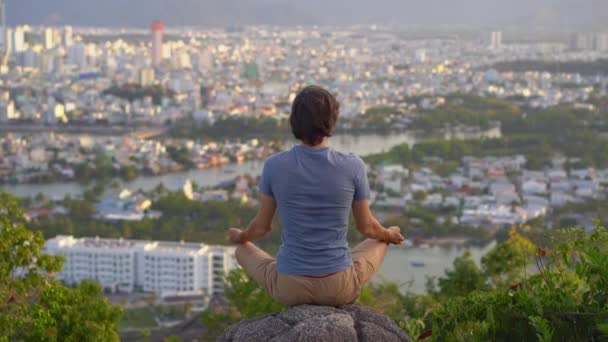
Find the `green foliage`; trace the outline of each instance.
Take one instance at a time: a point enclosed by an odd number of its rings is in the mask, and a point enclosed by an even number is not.
[[[507,286],[519,283],[525,275],[526,271],[533,259],[530,255],[534,252],[534,246],[530,241],[512,229],[509,234],[509,239],[498,245],[482,257],[481,261],[485,275],[489,278],[492,284],[499,286]]]
[[[446,272],[445,276],[438,279],[438,286],[440,290],[437,295],[442,298],[448,298],[465,295],[473,291],[486,288],[486,278],[479,268],[477,266],[471,256],[470,252],[466,251],[464,255],[455,259],[453,263],[453,269]]]
[[[368,284],[361,290],[361,294],[359,298],[358,303],[368,306],[375,311],[382,313],[390,317],[399,317],[406,314],[405,308],[400,301],[400,290],[398,285],[382,279],[379,283],[372,283]]]
[[[174,92],[159,85],[154,85],[143,87],[138,84],[125,84],[119,86],[115,85],[103,91],[103,95],[112,95],[129,101],[130,102],[147,97],[151,97],[155,105],[161,105],[162,99],[165,98],[173,98]]]
[[[471,126],[477,126],[483,128],[488,128],[493,121],[508,121],[517,120],[521,115],[521,111],[517,106],[505,101],[499,99],[487,97],[487,98],[463,94],[459,94],[448,97],[445,105],[431,111],[420,114],[412,124],[413,128],[431,132],[446,127],[452,127],[460,125]]]
[[[155,320],[155,315],[151,306],[146,307],[125,309],[122,318],[120,322],[120,328],[136,328],[140,330],[147,328],[154,328],[158,326],[157,322]]]
[[[182,148],[178,148],[173,146],[168,146],[167,148],[167,152],[171,158],[172,159],[179,164],[187,168],[191,168],[193,165],[187,148],[183,147]]]
[[[424,322],[425,327],[432,327],[432,341],[478,341],[482,340],[505,341],[517,340],[521,341],[536,340],[543,341],[570,340],[574,341],[597,340],[602,336],[606,337],[602,324],[608,319],[608,296],[606,292],[608,285],[608,234],[604,227],[598,226],[590,236],[579,230],[563,230],[554,234],[555,248],[537,248],[518,234],[513,233],[508,241],[496,247],[491,257],[484,260],[483,265],[494,285],[487,289],[477,289],[466,294],[447,299],[431,310]],[[496,275],[506,274],[522,281],[518,284],[504,285],[494,280]],[[524,264],[526,260],[535,265],[537,270],[528,273]],[[414,329],[417,325],[412,323],[405,326]],[[520,270],[516,275],[510,268]],[[517,259],[512,264],[508,257]],[[501,262],[506,265],[496,268]],[[459,279],[452,274],[451,279]]]
[[[249,319],[284,310],[285,306],[277,303],[270,297],[266,291],[260,288],[258,284],[241,269],[237,269],[229,273],[226,278],[225,293],[227,303],[227,307],[219,312],[215,312],[207,311],[203,313],[202,318],[208,332],[206,337],[210,340],[214,340],[225,330],[231,325],[236,323],[243,319]]]
[[[74,289],[66,288],[52,278],[52,274],[62,270],[62,258],[42,254],[44,240],[40,232],[32,232],[25,227],[23,214],[16,199],[5,193],[0,193],[0,304],[0,341],[118,341],[117,325],[121,315],[121,310],[110,305],[107,300],[100,297],[101,287],[93,282],[84,282]]]
[[[394,120],[396,118],[402,115],[397,108],[386,106],[375,106],[367,109],[364,114],[355,118],[350,120],[351,126],[350,130],[355,131],[375,130],[384,131],[391,129],[391,124]]]
[[[145,218],[141,221],[131,222],[127,221],[113,222],[100,221],[94,218],[94,198],[87,200],[80,200],[66,199],[63,203],[70,211],[69,216],[61,216],[43,219],[32,223],[32,229],[42,231],[46,237],[53,237],[60,234],[70,234],[78,236],[97,236],[111,238],[124,238],[177,241],[181,240],[190,241],[202,241],[212,244],[224,244],[226,227],[239,227],[244,225],[248,219],[254,217],[256,208],[237,201],[220,202],[212,201],[204,203],[197,201],[190,200],[181,193],[170,193],[162,196],[154,203],[152,209],[163,212],[162,218],[156,219]],[[276,238],[277,232],[273,232],[272,238]]]
[[[539,342],[551,342],[553,337],[553,330],[551,329],[548,321],[538,316],[533,316],[529,318],[531,325],[535,328],[537,338]]]
[[[95,181],[106,181],[112,178],[119,177],[127,181],[135,179],[138,175],[138,171],[134,165],[123,165],[118,169],[114,167],[111,157],[99,152],[96,152],[92,160],[88,160],[81,164],[75,166],[75,177],[78,182],[86,184]]]
[[[224,116],[212,125],[207,122],[201,122],[189,119],[176,122],[171,128],[170,133],[173,137],[209,140],[224,139],[228,137],[242,138],[253,137],[257,138],[261,137],[272,138],[287,138],[289,135],[289,128],[286,121],[268,117],[256,118],[247,118],[231,116]]]
[[[577,73],[583,75],[594,76],[600,74],[608,74],[608,60],[604,59],[599,59],[595,61],[586,61],[580,60],[560,62],[541,60],[522,60],[499,62],[492,67],[500,71],[504,71],[525,72],[530,71],[547,72],[555,74],[558,73]]]

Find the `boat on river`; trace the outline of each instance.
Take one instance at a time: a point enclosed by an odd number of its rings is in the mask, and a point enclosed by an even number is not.
[[[410,265],[416,268],[421,268],[426,266],[426,264],[424,262],[420,261],[410,261]]]

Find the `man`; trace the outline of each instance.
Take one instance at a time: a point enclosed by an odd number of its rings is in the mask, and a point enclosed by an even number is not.
[[[369,208],[369,186],[364,162],[358,156],[338,152],[329,147],[329,138],[338,121],[339,103],[331,93],[319,86],[308,86],[299,93],[293,102],[290,123],[294,136],[303,143],[271,157],[265,163],[259,186],[262,195],[258,212],[245,231],[232,227],[228,233],[229,240],[238,245],[236,256],[239,263],[248,274],[278,302],[288,305],[311,304],[338,306],[356,302],[363,285],[378,271],[385,256],[388,244],[400,244],[404,240],[399,227],[384,228],[373,216]],[[282,230],[282,243],[276,259],[253,244],[271,231],[272,219],[278,208]],[[357,230],[368,238],[350,251],[347,240],[348,221],[351,207],[355,218]]]

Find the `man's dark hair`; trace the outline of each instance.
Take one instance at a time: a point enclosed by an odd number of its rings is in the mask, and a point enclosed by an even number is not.
[[[340,105],[335,96],[322,87],[314,86],[308,86],[301,90],[293,101],[290,119],[290,123],[293,135],[298,139],[307,144],[314,145],[320,144],[325,137],[330,137],[333,130],[337,123]]]

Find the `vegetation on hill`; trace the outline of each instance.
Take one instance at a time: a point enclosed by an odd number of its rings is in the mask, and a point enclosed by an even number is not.
[[[175,122],[172,126],[170,132],[171,136],[179,138],[189,138],[205,140],[224,139],[232,137],[241,138],[257,138],[262,137],[269,138],[285,138],[289,136],[290,132],[286,121],[268,117],[260,118],[247,118],[232,116],[223,116],[213,124],[206,121],[184,120]]]
[[[503,122],[516,120],[521,117],[522,112],[520,108],[516,105],[506,101],[489,97],[482,97],[465,94],[454,94],[446,97],[446,104],[432,110],[421,112],[414,120],[411,127],[415,129],[431,132],[447,127],[452,127],[461,125],[466,126],[474,126],[482,128],[489,128],[491,123],[496,121]]]
[[[118,341],[117,327],[122,313],[120,309],[110,305],[101,295],[101,287],[93,282],[85,281],[75,288],[66,288],[51,275],[62,269],[62,258],[43,254],[44,239],[41,233],[32,232],[25,227],[23,214],[16,199],[8,194],[0,193],[0,304],[0,341]]]
[[[491,121],[501,122],[502,137],[471,140],[430,141],[418,143],[412,147],[407,144],[396,146],[388,152],[365,157],[367,162],[376,164],[387,161],[411,166],[429,157],[439,157],[446,161],[460,161],[463,156],[501,156],[521,154],[527,158],[529,168],[540,169],[550,164],[551,158],[557,153],[580,160],[580,166],[608,167],[608,139],[602,133],[608,131],[608,111],[591,111],[565,106],[558,106],[539,111],[524,112],[517,107],[499,99],[484,99],[472,96],[460,96],[448,99],[448,105],[424,114],[417,118],[412,126],[426,130],[440,129],[444,122],[481,126]]]
[[[125,84],[123,85],[114,85],[104,91],[103,94],[115,96],[132,102],[146,97],[150,97],[155,105],[161,105],[163,98],[173,98],[174,94],[172,90],[163,87],[159,85],[153,85],[144,87],[138,84]]]
[[[540,60],[521,60],[500,62],[495,64],[494,68],[502,72],[508,71],[519,72],[535,71],[538,72],[548,72],[553,74],[562,73],[576,73],[587,76],[591,76],[604,74],[608,74],[608,59],[599,59],[595,61],[569,61],[565,62]]]
[[[154,203],[151,209],[160,211],[164,214],[158,219],[145,218],[140,221],[122,221],[114,222],[102,221],[94,218],[95,210],[94,198],[89,200],[65,199],[62,204],[70,211],[69,215],[42,219],[32,223],[32,229],[42,231],[47,238],[62,234],[74,235],[78,237],[89,236],[97,236],[109,238],[142,239],[172,241],[199,241],[212,244],[224,244],[226,227],[241,227],[247,224],[246,220],[255,216],[255,207],[233,200],[226,202],[211,201],[205,203],[188,199],[181,193],[165,193]]]
[[[542,243],[536,244],[514,229],[507,240],[499,244],[484,256],[479,267],[468,252],[455,260],[452,269],[442,277],[428,280],[428,295],[401,293],[399,285],[387,282],[368,284],[362,291],[359,301],[392,318],[411,336],[428,341],[534,341],[598,341],[608,336],[608,231],[598,224],[592,235],[577,229],[556,230]],[[202,318],[214,337],[235,321],[283,310],[282,306],[273,303],[271,298],[239,269],[227,277],[228,310],[218,314],[206,312]]]

